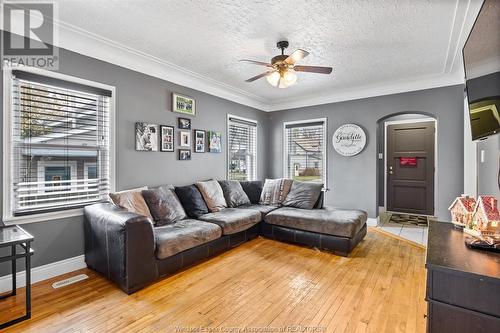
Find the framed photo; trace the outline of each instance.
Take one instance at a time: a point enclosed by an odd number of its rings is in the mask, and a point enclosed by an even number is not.
[[[172,96],[172,110],[175,112],[182,113],[188,115],[192,115],[192,116],[196,115],[196,106],[195,101],[193,98],[175,93],[173,93]]]
[[[166,126],[162,125],[161,127],[160,125],[160,150],[163,152],[174,152],[174,127],[172,126]]]
[[[190,147],[191,145],[191,132],[189,131],[180,131],[180,144],[178,144],[182,147]]]
[[[203,130],[194,130],[194,152],[197,153],[204,153],[206,150],[206,132]]]
[[[191,160],[191,150],[187,149],[178,149],[178,159],[181,160]]]
[[[179,117],[178,120],[178,128],[184,130],[190,130],[191,128],[191,120],[188,118],[183,118]]]
[[[155,124],[146,123],[142,122],[135,122],[135,132],[136,140],[135,138],[136,143],[135,143],[137,151],[158,151],[158,138],[159,134],[158,132],[159,126]]]
[[[211,152],[216,153],[220,153],[222,150],[222,133],[219,131],[208,131],[208,151]]]

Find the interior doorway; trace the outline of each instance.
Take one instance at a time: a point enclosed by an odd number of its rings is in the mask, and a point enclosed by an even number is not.
[[[387,232],[425,246],[427,242],[428,223],[434,219],[437,198],[436,193],[438,171],[437,164],[437,120],[428,114],[405,112],[384,117],[378,121],[377,138],[377,194],[378,210],[377,227]]]
[[[386,122],[385,166],[386,174],[386,210],[392,212],[434,216],[435,152],[435,121],[426,119],[415,122],[403,121]]]

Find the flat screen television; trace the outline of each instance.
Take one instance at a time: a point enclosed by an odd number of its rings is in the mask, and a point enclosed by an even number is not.
[[[500,40],[499,36],[500,30],[500,1],[496,0],[485,0],[477,17],[463,49],[463,57],[465,70],[466,84],[466,89],[470,117],[472,140],[482,139],[500,132]]]

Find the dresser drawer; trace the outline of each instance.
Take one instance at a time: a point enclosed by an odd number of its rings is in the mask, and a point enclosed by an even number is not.
[[[444,272],[439,270],[428,270],[427,298],[432,300],[457,306],[463,308],[491,315],[496,317],[500,317],[500,283],[498,279],[494,279],[481,277],[471,274],[461,274]]]

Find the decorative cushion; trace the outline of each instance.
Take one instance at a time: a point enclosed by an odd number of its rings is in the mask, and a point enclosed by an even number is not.
[[[111,193],[109,195],[113,203],[118,206],[125,209],[130,212],[136,213],[147,217],[153,220],[152,216],[148,207],[141,193],[143,190],[147,190],[147,187],[141,187],[139,188],[133,189]]]
[[[203,244],[221,237],[222,233],[221,228],[215,224],[208,223],[201,221],[189,219],[183,220],[155,228],[156,250],[156,257],[159,259],[164,259],[171,256],[199,245]]]
[[[190,186],[175,187],[175,192],[185,210],[186,214],[191,218],[195,219],[204,214],[209,213],[208,208],[198,188],[194,185],[188,185]]]
[[[283,206],[299,208],[306,209],[313,209],[320,196],[323,187],[322,183],[311,182],[293,181],[292,185],[289,192],[286,197],[282,204]]]
[[[212,223],[219,225],[222,230],[223,235],[227,235],[237,233],[244,230],[248,229],[261,221],[261,213],[255,210],[234,208],[227,208],[220,211],[203,215],[199,217],[199,221],[200,220]]]
[[[201,193],[210,212],[216,212],[226,207],[227,207],[223,192],[221,187],[216,180],[210,180],[208,181],[197,182],[196,185]]]
[[[261,181],[241,181],[240,184],[242,188],[247,195],[252,205],[253,204],[259,204],[260,199],[263,187],[263,182]]]
[[[286,197],[289,191],[293,181],[290,179],[266,179],[264,185],[259,202],[261,205],[265,205],[280,206]]]
[[[222,189],[226,203],[228,207],[237,207],[243,205],[249,205],[250,201],[247,195],[238,181],[232,180],[223,180],[218,182]]]
[[[143,190],[142,194],[148,206],[156,225],[160,226],[166,224],[175,222],[187,218],[185,211],[175,193],[172,185],[164,185],[159,187],[147,190]]]
[[[342,237],[353,238],[363,227],[366,223],[367,219],[367,213],[359,210],[339,209],[328,207],[321,209],[306,210],[292,207],[283,207],[269,213],[265,217],[265,223],[301,230]]]

